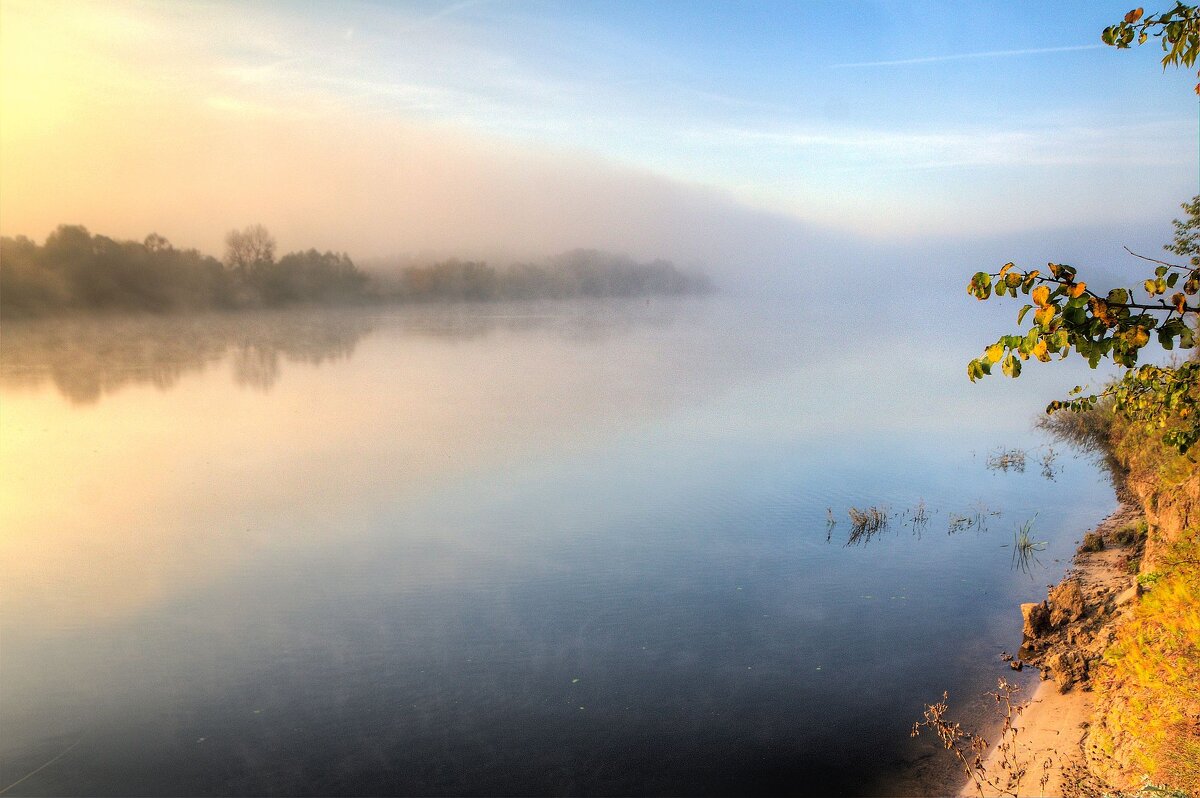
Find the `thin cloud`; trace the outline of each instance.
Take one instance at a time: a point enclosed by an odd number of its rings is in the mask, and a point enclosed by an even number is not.
[[[774,163],[797,163],[810,165],[814,158],[819,159],[822,172],[883,172],[985,167],[1010,168],[1124,165],[1161,166],[1172,162],[1170,156],[1137,145],[1142,141],[1185,141],[1194,134],[1194,122],[1165,120],[1124,125],[1084,126],[1035,126],[1003,129],[963,128],[927,132],[835,127],[776,130],[733,128],[688,131],[691,138],[713,141],[743,141],[756,153],[769,146],[779,153]]]
[[[1103,43],[1084,45],[993,51],[987,51],[882,61],[845,63],[831,65],[832,68],[849,68],[895,66],[910,65],[970,59],[997,58],[1027,55],[1079,51],[1097,49],[1104,47]]]
[[[444,7],[427,16],[417,19],[397,30],[398,33],[409,33],[417,31],[444,18],[452,16],[473,7],[487,4],[491,0],[459,0]]]

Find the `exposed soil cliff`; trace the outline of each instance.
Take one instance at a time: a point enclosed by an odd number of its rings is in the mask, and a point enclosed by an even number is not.
[[[1160,795],[1200,797],[1200,469],[1197,464],[1162,447],[1154,434],[1114,421],[1106,444],[1121,504],[1117,511],[1084,538],[1073,567],[1043,602],[1021,605],[1025,641],[1013,666],[1034,666],[1045,681],[1013,724],[1016,731],[990,753],[983,767],[993,783],[1003,783],[1015,767],[1028,769],[1019,793],[1073,796],[1128,795],[1153,785]],[[980,794],[973,783],[964,788],[963,795]]]

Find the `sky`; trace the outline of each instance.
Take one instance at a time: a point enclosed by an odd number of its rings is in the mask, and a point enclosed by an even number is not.
[[[1020,241],[1049,246],[1084,240],[1163,240],[1179,204],[1198,192],[1195,74],[1161,68],[1155,45],[1120,52],[1099,44],[1100,30],[1122,17],[1129,3],[793,2],[564,2],[491,0],[391,3],[60,2],[0,0],[0,233],[42,238],[59,223],[81,223],[98,233],[139,239],[154,230],[177,244],[219,253],[226,230],[261,221],[275,233],[283,250],[313,246],[366,258],[424,252],[528,256],[584,245],[698,263],[738,256],[792,268],[796,248],[832,254],[855,242],[920,250],[923,242]]]

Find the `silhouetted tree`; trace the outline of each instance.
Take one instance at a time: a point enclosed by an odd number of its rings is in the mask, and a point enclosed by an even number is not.
[[[224,261],[229,268],[241,271],[250,271],[274,262],[275,240],[262,224],[254,224],[240,230],[232,230],[225,236],[226,250]]]

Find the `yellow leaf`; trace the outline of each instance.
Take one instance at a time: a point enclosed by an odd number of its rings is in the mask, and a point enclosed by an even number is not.
[[[1086,282],[1074,283],[1069,290],[1069,295],[1073,298],[1077,298],[1083,294],[1086,289]]]
[[[1186,304],[1186,300],[1183,293],[1175,293],[1172,297],[1172,303],[1176,310],[1181,314],[1185,313]]]
[[[998,276],[1002,277],[1010,270],[1014,268],[1014,263],[1010,262],[1004,265],[1001,269]]]
[[[1047,362],[1051,359],[1047,351],[1047,343],[1043,340],[1039,340],[1032,350],[1032,354],[1040,361]]]
[[[1004,349],[1001,344],[997,343],[987,348],[985,352],[985,356],[989,363],[992,364],[999,362],[1003,355]]]
[[[1128,339],[1133,346],[1138,347],[1146,345],[1149,339],[1148,331],[1143,327],[1139,326],[1130,331]]]
[[[1047,305],[1035,310],[1034,319],[1035,323],[1039,326],[1045,327],[1054,316],[1055,310],[1053,306]]]
[[[1034,303],[1039,307],[1043,307],[1047,304],[1050,292],[1048,287],[1042,285],[1033,289],[1031,296]]]

